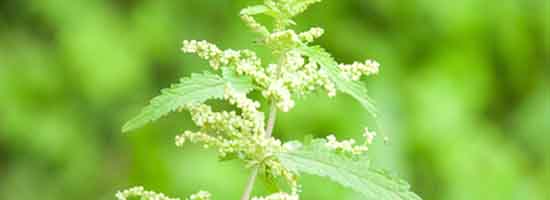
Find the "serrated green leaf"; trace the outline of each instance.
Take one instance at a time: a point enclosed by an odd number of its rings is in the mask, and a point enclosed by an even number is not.
[[[313,61],[319,64],[327,73],[331,81],[334,82],[338,90],[345,93],[350,95],[360,102],[363,107],[375,117],[376,117],[376,110],[370,99],[367,94],[367,90],[364,85],[360,84],[362,82],[356,82],[346,79],[339,73],[338,64],[327,51],[318,46],[310,47],[305,45],[301,45],[298,49],[306,56]]]
[[[230,83],[235,90],[246,93],[251,90],[254,86],[251,79],[237,76],[236,73],[228,68],[223,68],[223,78],[214,74],[206,72],[202,74],[192,74],[191,77],[181,79],[179,83],[173,85],[169,88],[162,90],[160,95],[152,99],[149,105],[144,108],[139,115],[130,120],[123,126],[122,131],[127,132],[142,127],[148,123],[156,120],[167,114],[176,110],[187,104],[194,103],[200,103],[212,98],[222,98],[224,94],[225,83]]]
[[[222,74],[223,78],[226,82],[231,84],[232,88],[239,92],[246,93],[247,93],[255,87],[253,83],[253,82],[252,78],[245,76],[238,75],[233,68],[227,67],[222,67]]]
[[[374,169],[370,166],[368,159],[366,157],[352,158],[343,154],[332,151],[325,147],[325,141],[317,139],[310,144],[299,149],[290,152],[277,154],[277,157],[285,167],[296,172],[300,172],[329,178],[335,182],[352,189],[364,195],[366,199],[387,200],[422,200],[419,196],[410,191],[409,185],[403,180],[393,177],[382,171]]]

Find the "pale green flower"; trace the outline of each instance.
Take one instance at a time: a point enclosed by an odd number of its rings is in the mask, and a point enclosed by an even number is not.
[[[376,74],[379,72],[379,68],[380,64],[377,62],[373,60],[366,60],[365,63],[354,62],[353,64],[341,64],[338,66],[341,71],[341,73],[347,78],[356,81],[360,79],[363,75],[367,76]]]
[[[352,155],[359,155],[363,154],[369,150],[368,145],[372,143],[372,141],[376,134],[375,132],[370,132],[366,127],[363,135],[365,138],[365,142],[359,145],[356,145],[356,141],[353,139],[338,141],[334,135],[330,135],[326,137],[327,141],[325,144],[326,147],[333,150],[342,152],[349,153]]]
[[[307,31],[299,34],[299,37],[303,43],[310,43],[314,41],[316,39],[320,37],[324,34],[324,30],[321,28],[317,27],[313,27]]]
[[[134,197],[139,197],[143,200],[181,200],[178,198],[171,198],[161,193],[157,193],[152,191],[146,191],[143,187],[139,186],[131,188],[121,191],[117,192],[116,197],[119,200],[126,200],[130,199]]]
[[[211,198],[211,194],[209,192],[205,191],[199,191],[198,193],[194,194],[193,194],[188,198],[185,200],[210,200]]]

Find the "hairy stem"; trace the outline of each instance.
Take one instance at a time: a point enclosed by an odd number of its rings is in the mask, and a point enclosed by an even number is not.
[[[259,166],[255,166],[257,167],[254,167],[249,178],[244,192],[241,198],[241,200],[249,200],[257,175],[259,170]],[[271,104],[270,110],[269,112],[269,116],[265,133],[265,137],[271,137],[275,123],[276,119],[277,108],[276,108],[275,104]]]
[[[254,167],[249,178],[244,192],[241,198],[241,200],[249,200],[250,196],[251,193],[255,182],[255,180],[257,176],[259,169],[258,167]]]
[[[267,137],[271,137],[275,123],[276,119],[277,111],[276,105],[275,104],[271,104],[270,110],[267,127],[266,128],[265,136]]]

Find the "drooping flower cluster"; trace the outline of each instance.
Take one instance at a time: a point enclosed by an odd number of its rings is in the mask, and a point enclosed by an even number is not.
[[[135,197],[140,197],[141,199],[148,200],[181,200],[178,198],[171,198],[161,193],[157,193],[152,191],[146,191],[143,187],[139,186],[131,188],[121,191],[117,192],[116,197],[119,200],[126,200]],[[205,200],[207,199],[202,199]]]
[[[269,35],[269,32],[267,28],[261,24],[256,21],[252,16],[248,15],[243,12],[241,12],[241,20],[253,31],[260,34],[260,35],[265,36]]]
[[[141,186],[137,186],[121,191],[117,192],[116,197],[119,200],[126,200],[130,199],[139,198],[138,197],[143,200],[182,200],[179,198],[173,198],[169,197],[164,194],[146,190]],[[188,198],[184,199],[187,200],[211,200],[211,194],[205,191],[200,191],[197,193],[192,195]]]
[[[360,79],[363,75],[367,76],[376,74],[379,72],[379,68],[380,64],[377,62],[373,60],[366,60],[365,63],[354,62],[353,64],[341,64],[337,67],[341,70],[341,73],[347,78],[356,81]]]
[[[300,38],[302,42],[306,43],[310,43],[314,41],[316,39],[320,37],[324,34],[324,30],[321,28],[317,27],[314,27],[309,30],[305,32],[299,34],[299,38]]]
[[[265,150],[272,151],[280,151],[282,148],[279,141],[273,138],[267,138],[263,137],[265,129],[263,114],[257,110],[259,107],[259,103],[247,98],[244,94],[240,94],[233,90],[229,84],[226,87],[224,99],[241,110],[241,114],[234,111],[225,111],[217,112],[213,111],[211,107],[205,104],[195,104],[187,106],[195,123],[201,130],[196,132],[186,131],[183,134],[176,137],[176,145],[181,146],[187,141],[194,143],[201,143],[206,148],[213,147],[218,148],[221,158],[231,154],[238,154],[246,160],[255,160],[254,158],[257,154],[258,148],[265,147]]]
[[[252,78],[261,88],[263,96],[273,101],[281,111],[287,112],[294,107],[295,103],[291,96],[296,95],[304,95],[319,88],[326,90],[329,96],[336,96],[336,91],[335,84],[329,80],[327,73],[314,62],[307,62],[301,54],[295,50],[287,50],[297,46],[302,42],[309,42],[323,33],[322,29],[318,28],[314,28],[309,31],[298,35],[292,30],[273,33],[266,37],[265,42],[276,51],[281,52],[281,61],[276,64],[270,64],[266,67],[262,67],[261,61],[254,52],[247,50],[238,51],[230,49],[223,51],[216,46],[205,41],[184,41],[182,50],[187,53],[195,53],[200,57],[207,60],[214,69],[218,69],[222,66],[233,67],[239,75],[244,75]]]
[[[291,49],[301,42],[299,35],[293,30],[285,30],[283,31],[277,31],[270,34],[263,40],[267,47],[271,48],[274,52],[274,54],[280,54],[284,52],[286,50]]]
[[[355,145],[356,141],[353,139],[338,141],[334,135],[330,135],[326,137],[327,141],[326,146],[330,149],[343,152],[350,153],[354,155],[359,155],[367,151],[368,151],[368,147],[365,145]]]
[[[237,92],[227,84],[225,92],[224,99],[239,109],[240,113],[233,111],[225,111],[217,112],[213,111],[211,107],[205,104],[195,104],[187,106],[191,114],[193,120],[200,130],[195,132],[186,130],[183,134],[176,136],[176,145],[182,147],[187,141],[200,144],[205,148],[217,148],[220,158],[226,158],[230,156],[235,156],[247,162],[247,166],[260,166],[264,168],[267,173],[275,177],[282,177],[289,183],[292,188],[297,188],[297,184],[295,175],[281,165],[278,160],[272,159],[274,154],[286,151],[280,140],[270,137],[266,137],[265,132],[264,117],[263,113],[258,111],[259,103],[250,99],[243,94]]]
[[[330,135],[326,137],[327,141],[325,145],[330,149],[347,153],[351,153],[353,155],[360,155],[368,151],[368,145],[372,144],[373,140],[376,135],[376,132],[370,131],[366,128],[365,127],[363,135],[365,138],[365,142],[359,145],[356,145],[356,141],[353,139],[338,141],[334,135]]]
[[[210,66],[217,71],[221,66],[235,66],[237,70],[240,74],[244,74],[259,79],[266,78],[268,77],[262,77],[262,70],[258,69],[261,65],[261,60],[257,57],[255,53],[249,50],[244,50],[240,51],[229,49],[224,51],[220,50],[217,46],[206,41],[186,40],[183,43],[182,51],[186,53],[192,53],[196,54],[201,58],[209,61]]]

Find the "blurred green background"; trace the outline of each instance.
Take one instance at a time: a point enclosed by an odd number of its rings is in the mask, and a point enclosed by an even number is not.
[[[550,2],[545,0],[473,0],[451,1],[425,0],[396,1],[384,0],[327,0],[296,19],[299,31],[311,26],[325,27],[326,35],[317,42],[327,48],[341,63],[374,58],[382,64],[381,74],[366,81],[381,116],[375,121],[351,98],[341,95],[331,100],[320,94],[301,100],[292,112],[279,115],[275,135],[286,140],[299,139],[310,133],[322,137],[334,132],[340,137],[359,137],[363,126],[371,126],[391,138],[387,146],[379,140],[370,152],[376,166],[395,172],[410,182],[413,190],[425,199],[464,200],[550,199]],[[125,135],[119,131],[123,123],[138,113],[141,108],[164,87],[191,73],[209,69],[206,62],[178,51],[184,39],[206,39],[224,48],[250,48],[266,52],[252,43],[254,37],[238,18],[239,8],[260,2],[240,0],[1,0],[0,5],[0,200],[114,199],[114,192],[137,184],[181,198],[200,189],[211,191],[216,199],[239,199],[249,172],[237,161],[218,163],[214,152],[190,146],[183,150],[173,146],[174,135],[192,127],[187,113],[174,114],[142,129]],[[303,176],[303,200],[362,199],[358,194],[321,178]],[[255,192],[262,193],[266,185],[259,183]]]

